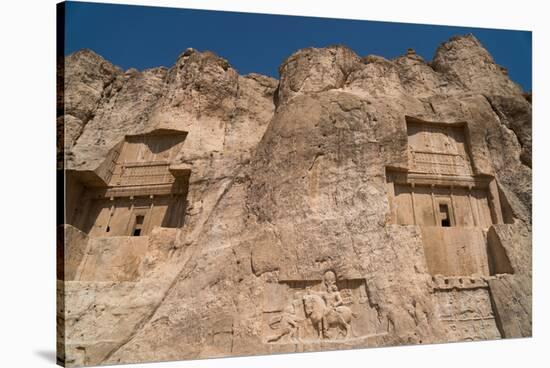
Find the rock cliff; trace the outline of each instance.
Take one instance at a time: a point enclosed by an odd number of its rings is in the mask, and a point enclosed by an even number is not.
[[[80,272],[80,278],[57,282],[59,295],[60,358],[68,365],[91,365],[410,344],[531,336],[531,102],[472,34],[450,39],[438,48],[432,62],[425,61],[411,49],[394,60],[372,55],[361,57],[344,46],[302,49],[287,58],[280,67],[280,81],[257,74],[242,76],[225,60],[209,52],[187,49],[170,68],[123,71],[88,49],[66,56],[63,73],[65,89],[57,124],[64,127],[65,168],[76,172],[97,169],[112,148],[126,136],[162,128],[188,132],[176,163],[190,170],[184,225],[175,229],[159,228],[137,242],[126,236],[123,244],[109,238],[93,238],[68,224],[64,229],[66,239],[79,239],[69,249],[76,255],[85,254],[95,261],[92,272]],[[454,209],[453,226],[461,221],[458,214],[461,192],[472,203],[477,183],[488,182],[487,201],[490,224],[481,226],[481,209],[472,216],[472,228],[479,229],[480,251],[468,259],[465,241],[456,256],[462,267],[483,258],[486,265],[475,272],[435,272],[426,229],[417,222],[407,225],[391,214],[399,198],[389,177],[412,174],[411,127],[431,131],[433,124],[466,137],[465,157],[471,166],[471,184],[444,184]],[[315,317],[317,299],[328,301],[331,296],[342,301],[322,317]],[[432,197],[444,194],[433,189],[448,177],[439,175],[431,185]],[[125,265],[131,252],[135,265]],[[72,265],[80,261],[68,256]]]

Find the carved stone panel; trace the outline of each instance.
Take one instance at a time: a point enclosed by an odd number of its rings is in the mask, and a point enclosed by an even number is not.
[[[383,333],[383,328],[377,311],[370,306],[366,289],[365,279],[344,279],[338,280],[332,271],[327,271],[321,280],[297,280],[266,284],[264,291],[263,310],[263,328],[265,342],[273,344],[302,344],[318,342],[342,341],[365,338]]]
[[[452,175],[473,175],[472,167],[465,138],[464,126],[450,126],[438,124],[407,123],[411,172],[416,172],[429,174]]]
[[[498,329],[488,289],[484,288],[459,288],[456,287],[447,289],[440,288],[434,294],[434,299],[438,317],[445,326],[447,334],[447,341],[468,341],[492,339],[500,339],[501,335]]]
[[[122,164],[115,166],[114,171],[110,185],[115,186],[149,185],[170,184],[175,182],[175,178],[169,171],[169,162],[127,162]]]

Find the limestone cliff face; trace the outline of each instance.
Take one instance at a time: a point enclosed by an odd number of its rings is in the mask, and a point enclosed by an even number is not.
[[[393,60],[371,55],[362,58],[344,46],[299,50],[281,64],[279,81],[255,74],[240,76],[228,62],[209,52],[185,51],[171,68],[122,71],[87,49],[66,57],[64,112],[66,167],[75,170],[94,170],[124,136],[166,127],[189,132],[177,162],[191,170],[185,223],[180,229],[156,229],[143,246],[146,250],[131,281],[68,281],[58,286],[65,296],[64,324],[67,365],[106,364],[293,351],[303,351],[531,336],[531,104],[520,89],[473,36],[455,37],[439,47],[432,62],[426,62],[412,50]],[[388,172],[401,173],[411,169],[407,126],[412,123],[464,124],[474,176],[494,180],[489,202],[498,199],[501,215],[480,233],[486,240],[490,274],[449,277],[431,272],[422,226],[398,224],[391,219],[392,195],[388,188]],[[347,305],[354,314],[346,322],[354,332],[343,338],[337,326],[318,336],[314,324],[305,326],[294,336],[278,336],[281,327],[268,321],[286,311],[284,303],[291,302],[295,314],[313,289],[328,286],[327,272],[334,272]],[[475,312],[450,312],[449,301],[475,307]],[[114,249],[93,239],[96,249]],[[315,318],[304,313],[305,323]]]

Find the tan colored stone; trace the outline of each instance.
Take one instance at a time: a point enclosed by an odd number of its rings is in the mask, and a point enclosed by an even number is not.
[[[299,50],[281,64],[279,81],[256,74],[240,76],[227,61],[211,53],[187,49],[172,67],[123,72],[88,50],[66,57],[65,113],[57,122],[64,125],[67,175],[67,213],[82,211],[83,198],[98,198],[122,210],[117,212],[102,204],[96,212],[85,210],[87,221],[68,220],[65,252],[58,262],[65,266],[65,279],[58,282],[59,355],[70,366],[198,358],[520,337],[531,336],[531,104],[472,35],[452,38],[438,49],[433,61],[427,63],[412,50],[392,61],[376,56],[359,57],[343,46]],[[139,225],[134,208],[161,207],[166,197],[178,205],[174,222],[166,220],[169,212],[149,210]],[[106,223],[117,230],[106,236]]]

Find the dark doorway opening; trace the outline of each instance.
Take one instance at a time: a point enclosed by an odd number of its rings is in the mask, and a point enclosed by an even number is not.
[[[144,222],[144,215],[137,215],[135,218],[135,224],[132,232],[132,236],[140,236]]]
[[[451,225],[450,217],[449,212],[449,208],[447,204],[440,204],[439,207],[440,216],[441,224],[442,227],[450,227]]]

